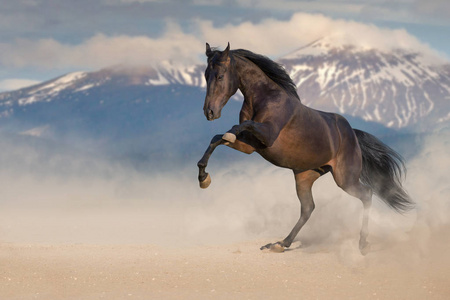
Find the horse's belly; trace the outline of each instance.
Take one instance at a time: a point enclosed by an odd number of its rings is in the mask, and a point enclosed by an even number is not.
[[[319,139],[309,140],[305,139],[304,142],[297,141],[286,137],[280,136],[271,147],[264,148],[257,151],[261,156],[276,166],[298,170],[308,170],[318,168],[328,163],[333,158],[333,150],[328,140],[323,140]]]
[[[331,160],[329,159],[319,159],[316,157],[311,157],[307,158],[295,155],[288,154],[272,153],[269,148],[262,151],[258,151],[261,156],[268,161],[275,165],[280,167],[287,168],[295,170],[308,170],[318,168],[326,164]]]

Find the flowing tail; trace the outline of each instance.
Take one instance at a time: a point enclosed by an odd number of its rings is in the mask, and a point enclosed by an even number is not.
[[[361,182],[370,187],[376,195],[377,195],[390,207],[400,213],[406,212],[414,207],[414,203],[403,188],[401,182],[403,175],[406,171],[405,165],[401,156],[374,136],[366,132],[354,129],[357,138],[362,152],[362,170],[360,178]]]

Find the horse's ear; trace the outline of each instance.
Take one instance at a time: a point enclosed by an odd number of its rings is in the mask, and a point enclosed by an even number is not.
[[[209,44],[207,42],[206,44],[206,51],[205,53],[207,57],[210,57],[213,53]]]
[[[221,57],[223,59],[228,57],[229,55],[230,48],[230,44],[228,41],[228,45],[226,49],[222,52]]]

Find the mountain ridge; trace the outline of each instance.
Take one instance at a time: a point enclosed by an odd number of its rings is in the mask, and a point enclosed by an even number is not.
[[[304,104],[320,110],[334,112],[380,124],[389,128],[416,131],[431,130],[444,124],[450,123],[450,64],[444,61],[437,65],[431,65],[423,54],[399,49],[387,53],[379,50],[358,48],[351,45],[333,45],[327,38],[321,38],[278,59],[296,84],[298,92]],[[204,91],[206,85],[203,74],[206,65],[196,65],[184,67],[176,66],[169,62],[162,62],[159,66],[145,67],[116,66],[92,72],[73,72],[33,86],[9,92],[0,93],[0,120],[13,116],[17,108],[36,104],[40,102],[46,103],[60,100],[73,101],[91,96],[93,103],[104,103],[111,89],[120,94],[124,101],[150,101],[152,97],[151,92],[147,96],[144,91],[146,87],[169,86],[174,87],[178,85],[196,87]],[[135,93],[129,91],[133,88],[141,91],[138,98],[132,99],[125,93],[120,92],[120,88],[136,97]],[[233,99],[243,99],[239,93]]]
[[[363,49],[348,45],[337,47],[330,45],[326,40],[320,39],[308,45],[279,59],[296,84],[300,95],[306,104],[322,110],[329,110],[331,101],[336,112],[359,116],[368,121],[374,121],[382,123],[389,127],[400,129],[410,126],[418,130],[424,129],[436,120],[445,121],[449,112],[450,94],[450,64],[444,61],[437,65],[435,59],[432,63],[424,54],[400,49],[395,49],[388,53],[373,49]],[[417,126],[419,122],[430,118],[425,126]]]

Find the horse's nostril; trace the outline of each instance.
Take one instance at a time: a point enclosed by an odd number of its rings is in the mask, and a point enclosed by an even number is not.
[[[208,120],[212,120],[214,116],[213,111],[211,109],[207,109],[207,118]]]

